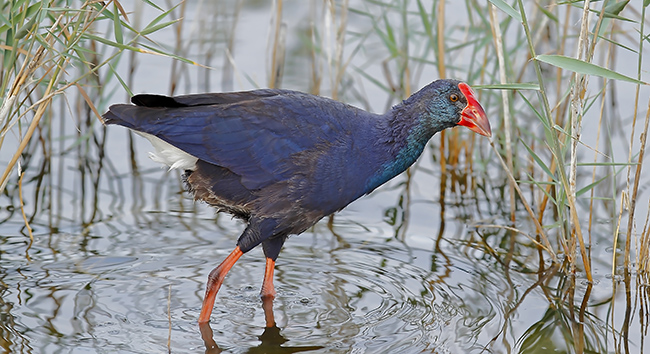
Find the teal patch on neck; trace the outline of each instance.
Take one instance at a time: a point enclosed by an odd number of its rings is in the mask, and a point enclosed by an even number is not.
[[[420,125],[416,125],[411,131],[411,132],[407,138],[407,143],[398,153],[394,159],[382,165],[380,172],[370,179],[366,184],[366,188],[369,192],[401,173],[403,172],[415,162],[422,153],[426,144],[431,136],[423,132],[423,127]]]

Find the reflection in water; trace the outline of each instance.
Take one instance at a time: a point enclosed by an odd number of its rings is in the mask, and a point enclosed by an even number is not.
[[[326,348],[322,346],[296,346],[282,345],[290,341],[281,335],[280,330],[276,325],[273,312],[273,299],[266,297],[262,297],[262,304],[266,324],[263,332],[259,337],[260,343],[258,346],[247,349],[244,353],[255,354],[260,354],[265,353],[270,354],[274,353],[281,354],[286,354],[311,351]],[[209,323],[203,323],[199,325],[200,332],[206,348],[205,354],[215,354],[223,352],[213,338],[213,332]]]

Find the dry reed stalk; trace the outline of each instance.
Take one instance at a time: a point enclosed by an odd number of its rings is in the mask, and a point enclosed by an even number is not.
[[[438,2],[437,10],[436,14],[437,20],[437,63],[439,75],[439,79],[445,79],[447,75],[446,76],[445,55],[444,37],[445,29],[445,0]]]
[[[310,2],[310,16],[309,35],[309,39],[311,44],[309,53],[309,57],[311,66],[311,77],[310,88],[309,93],[316,95],[320,95],[320,88],[322,79],[321,74],[322,67],[316,51],[317,35],[316,26],[317,12],[317,8],[314,2]]]
[[[444,39],[445,27],[444,15],[445,13],[445,1],[443,0],[438,2],[436,14],[437,26],[437,59],[438,75],[440,79],[446,78],[445,53]],[[441,175],[446,177],[447,163],[447,159],[445,151],[447,136],[446,131],[439,132],[440,138],[440,161]],[[446,178],[441,178],[440,195],[440,201],[444,203],[445,193],[445,183]],[[450,141],[450,146],[454,145]]]
[[[283,0],[274,0],[275,8],[275,18],[273,32],[273,37],[271,53],[271,66],[269,76],[269,88],[277,88],[281,74],[281,67],[283,66],[284,56],[284,46],[282,32],[282,16]]]
[[[496,51],[499,70],[499,77],[501,85],[508,82],[507,77],[505,59],[503,47],[503,40],[499,23],[496,12],[496,6],[490,3],[489,8],[491,27]],[[512,129],[511,124],[512,114],[511,116],[508,94],[507,90],[501,90],[501,95],[502,103],[505,140],[506,159],[507,165],[510,170],[514,168],[512,148],[512,140],[511,133]],[[516,203],[514,186],[509,182],[510,211],[511,223],[515,222]]]
[[[52,98],[51,94],[54,84],[57,80],[59,73],[63,72],[62,67],[58,67],[50,81],[45,91],[33,118],[15,153],[12,157],[0,178],[0,192],[2,192],[6,186],[10,174],[23,152],[37,127],[42,117]],[[39,47],[31,60],[25,60],[21,69],[12,83],[12,87],[8,95],[9,98],[5,104],[10,105],[16,100],[26,81],[42,64],[45,54],[45,46]],[[45,44],[52,45],[54,38],[52,34],[59,25],[64,16],[60,15],[51,27],[45,39]],[[11,108],[9,105],[6,109],[8,113]],[[62,61],[60,65],[65,65],[66,61]]]
[[[630,257],[630,239],[633,231],[636,203],[636,199],[640,182],[641,172],[647,137],[650,115],[650,100],[648,104],[649,109],[647,109],[644,129],[640,137],[641,144],[634,179],[634,185],[630,191],[630,177],[632,166],[632,154],[634,142],[635,130],[638,113],[640,85],[636,85],[635,104],[633,116],[632,129],[630,136],[630,141],[628,157],[627,184],[628,195],[630,196],[630,203],[628,213],[627,231],[628,239],[626,243],[625,255],[626,263],[626,269],[628,269]],[[646,38],[644,33],[646,10],[646,6],[642,8],[641,18],[639,48],[639,55],[637,73],[637,79],[641,78],[643,43]]]
[[[29,251],[33,244],[34,240],[33,231],[30,225],[27,217],[25,211],[23,197],[23,180],[24,174],[21,170],[19,165],[19,176],[18,186],[20,206],[21,212],[29,237],[30,241],[25,251],[26,257],[29,262],[30,260]]]
[[[180,16],[178,16],[180,19],[175,27],[175,36],[176,38],[174,50],[174,54],[179,55],[183,50],[183,33],[184,17],[187,1],[182,1],[180,5]],[[170,86],[169,95],[173,96],[175,92],[177,83],[180,79],[180,69],[179,67],[181,63],[173,59],[171,65]]]
[[[233,78],[237,72],[237,66],[232,59],[232,55],[235,50],[235,42],[238,24],[240,17],[241,10],[243,5],[243,0],[237,0],[234,10],[232,23],[227,33],[226,48],[226,55],[224,55],[223,74],[221,82],[222,82],[222,89],[226,91],[233,91],[233,83],[232,85]]]
[[[587,88],[588,76],[583,74],[574,73],[574,82],[571,91],[570,117],[571,127],[571,138],[570,161],[569,176],[567,198],[571,209],[570,214],[575,234],[580,247],[580,252],[583,259],[583,263],[587,277],[591,282],[590,259],[587,253],[578,215],[576,209],[576,191],[577,169],[577,148],[580,138],[584,104],[584,98]],[[583,12],[581,20],[581,27],[578,42],[578,47],[576,55],[576,60],[585,57],[585,61],[590,62],[588,37],[589,28],[590,0],[586,0],[583,5]],[[575,268],[575,250],[572,246],[571,253],[572,253],[571,266]]]
[[[644,128],[640,138],[641,144],[639,151],[638,160],[639,162],[636,167],[634,178],[634,184],[631,192],[628,221],[627,226],[627,239],[625,253],[625,266],[629,272],[630,258],[630,250],[631,238],[634,222],[634,215],[637,199],[637,197],[641,175],[642,165],[644,157],[648,131],[650,123],[650,101],[649,99],[645,120]]]
[[[584,50],[585,54],[585,61],[590,62],[592,61],[598,36],[593,36],[591,44],[589,44],[588,31],[588,19],[589,5],[586,1],[584,6],[581,30],[579,40],[579,48],[576,56],[579,60]],[[582,117],[582,112],[578,115],[576,131],[572,128],[572,134],[577,139],[572,141],[572,147],[571,151],[572,155],[571,166],[572,178],[572,194],[576,199],[575,191],[577,164],[577,145],[580,141],[580,136]],[[576,81],[581,83],[582,87],[580,87],[581,93],[579,101],[581,110],[584,105],[584,95],[586,91],[588,76],[582,76],[583,80]],[[593,198],[590,203],[590,210],[588,224],[588,229],[589,245],[591,245],[591,224],[593,213]],[[580,241],[581,252],[583,257],[587,257],[591,263],[591,253],[585,250],[584,240],[581,236]],[[601,11],[595,27],[595,33],[599,33],[603,21],[605,10]],[[598,127],[597,145],[598,144],[604,106],[604,98],[605,92],[603,89],[603,98],[601,106],[600,121]],[[596,166],[594,166],[592,177],[592,181],[595,181],[595,174]],[[595,149],[595,159],[598,154],[597,147]],[[607,47],[611,50],[611,44]],[[581,75],[575,75],[580,79]],[[592,188],[592,198],[594,190]],[[580,46],[584,46],[583,50]],[[572,89],[572,94],[575,92]],[[584,23],[586,20],[587,24]]]
[[[614,234],[613,246],[612,257],[612,279],[615,279],[616,269],[616,252],[618,244],[618,237],[620,230],[621,221],[624,210],[628,208],[627,197],[627,193],[624,191],[621,192],[620,204],[617,222]]]
[[[539,223],[535,215],[527,201],[523,193],[517,184],[515,179],[508,167],[506,163],[501,156],[497,150],[493,140],[491,138],[490,142],[495,154],[520,198],[522,203],[523,204],[531,219],[535,225],[537,231],[546,247],[545,248],[549,253],[553,259],[554,262],[558,262],[557,256],[553,250],[551,243],[550,243],[541,223]]]
[[[650,199],[648,203],[648,208],[646,216],[645,225],[637,244],[637,266],[639,273],[643,273],[647,276],[650,271]]]
[[[346,67],[343,63],[343,54],[347,24],[347,17],[349,4],[349,0],[344,0],[341,6],[341,10],[338,28],[336,34],[335,63],[335,70],[334,81],[332,84],[332,99],[338,99],[338,93],[341,82],[345,73]],[[335,7],[332,3],[331,9],[332,13],[332,21],[335,22]]]

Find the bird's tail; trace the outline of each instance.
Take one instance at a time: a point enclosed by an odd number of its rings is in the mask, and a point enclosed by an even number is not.
[[[106,113],[102,117],[102,123],[105,125],[112,125],[110,124],[120,125],[129,128],[135,128],[135,122],[134,120],[136,116],[134,109],[137,109],[137,106],[125,104],[119,104],[115,105],[112,105]]]

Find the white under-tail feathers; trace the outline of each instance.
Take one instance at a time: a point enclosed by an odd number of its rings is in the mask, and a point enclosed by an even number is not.
[[[149,157],[154,161],[169,166],[169,172],[173,169],[180,169],[181,171],[190,170],[195,171],[198,158],[189,154],[153,135],[136,131],[136,133],[144,137],[150,141],[156,151],[152,152],[149,152]]]

